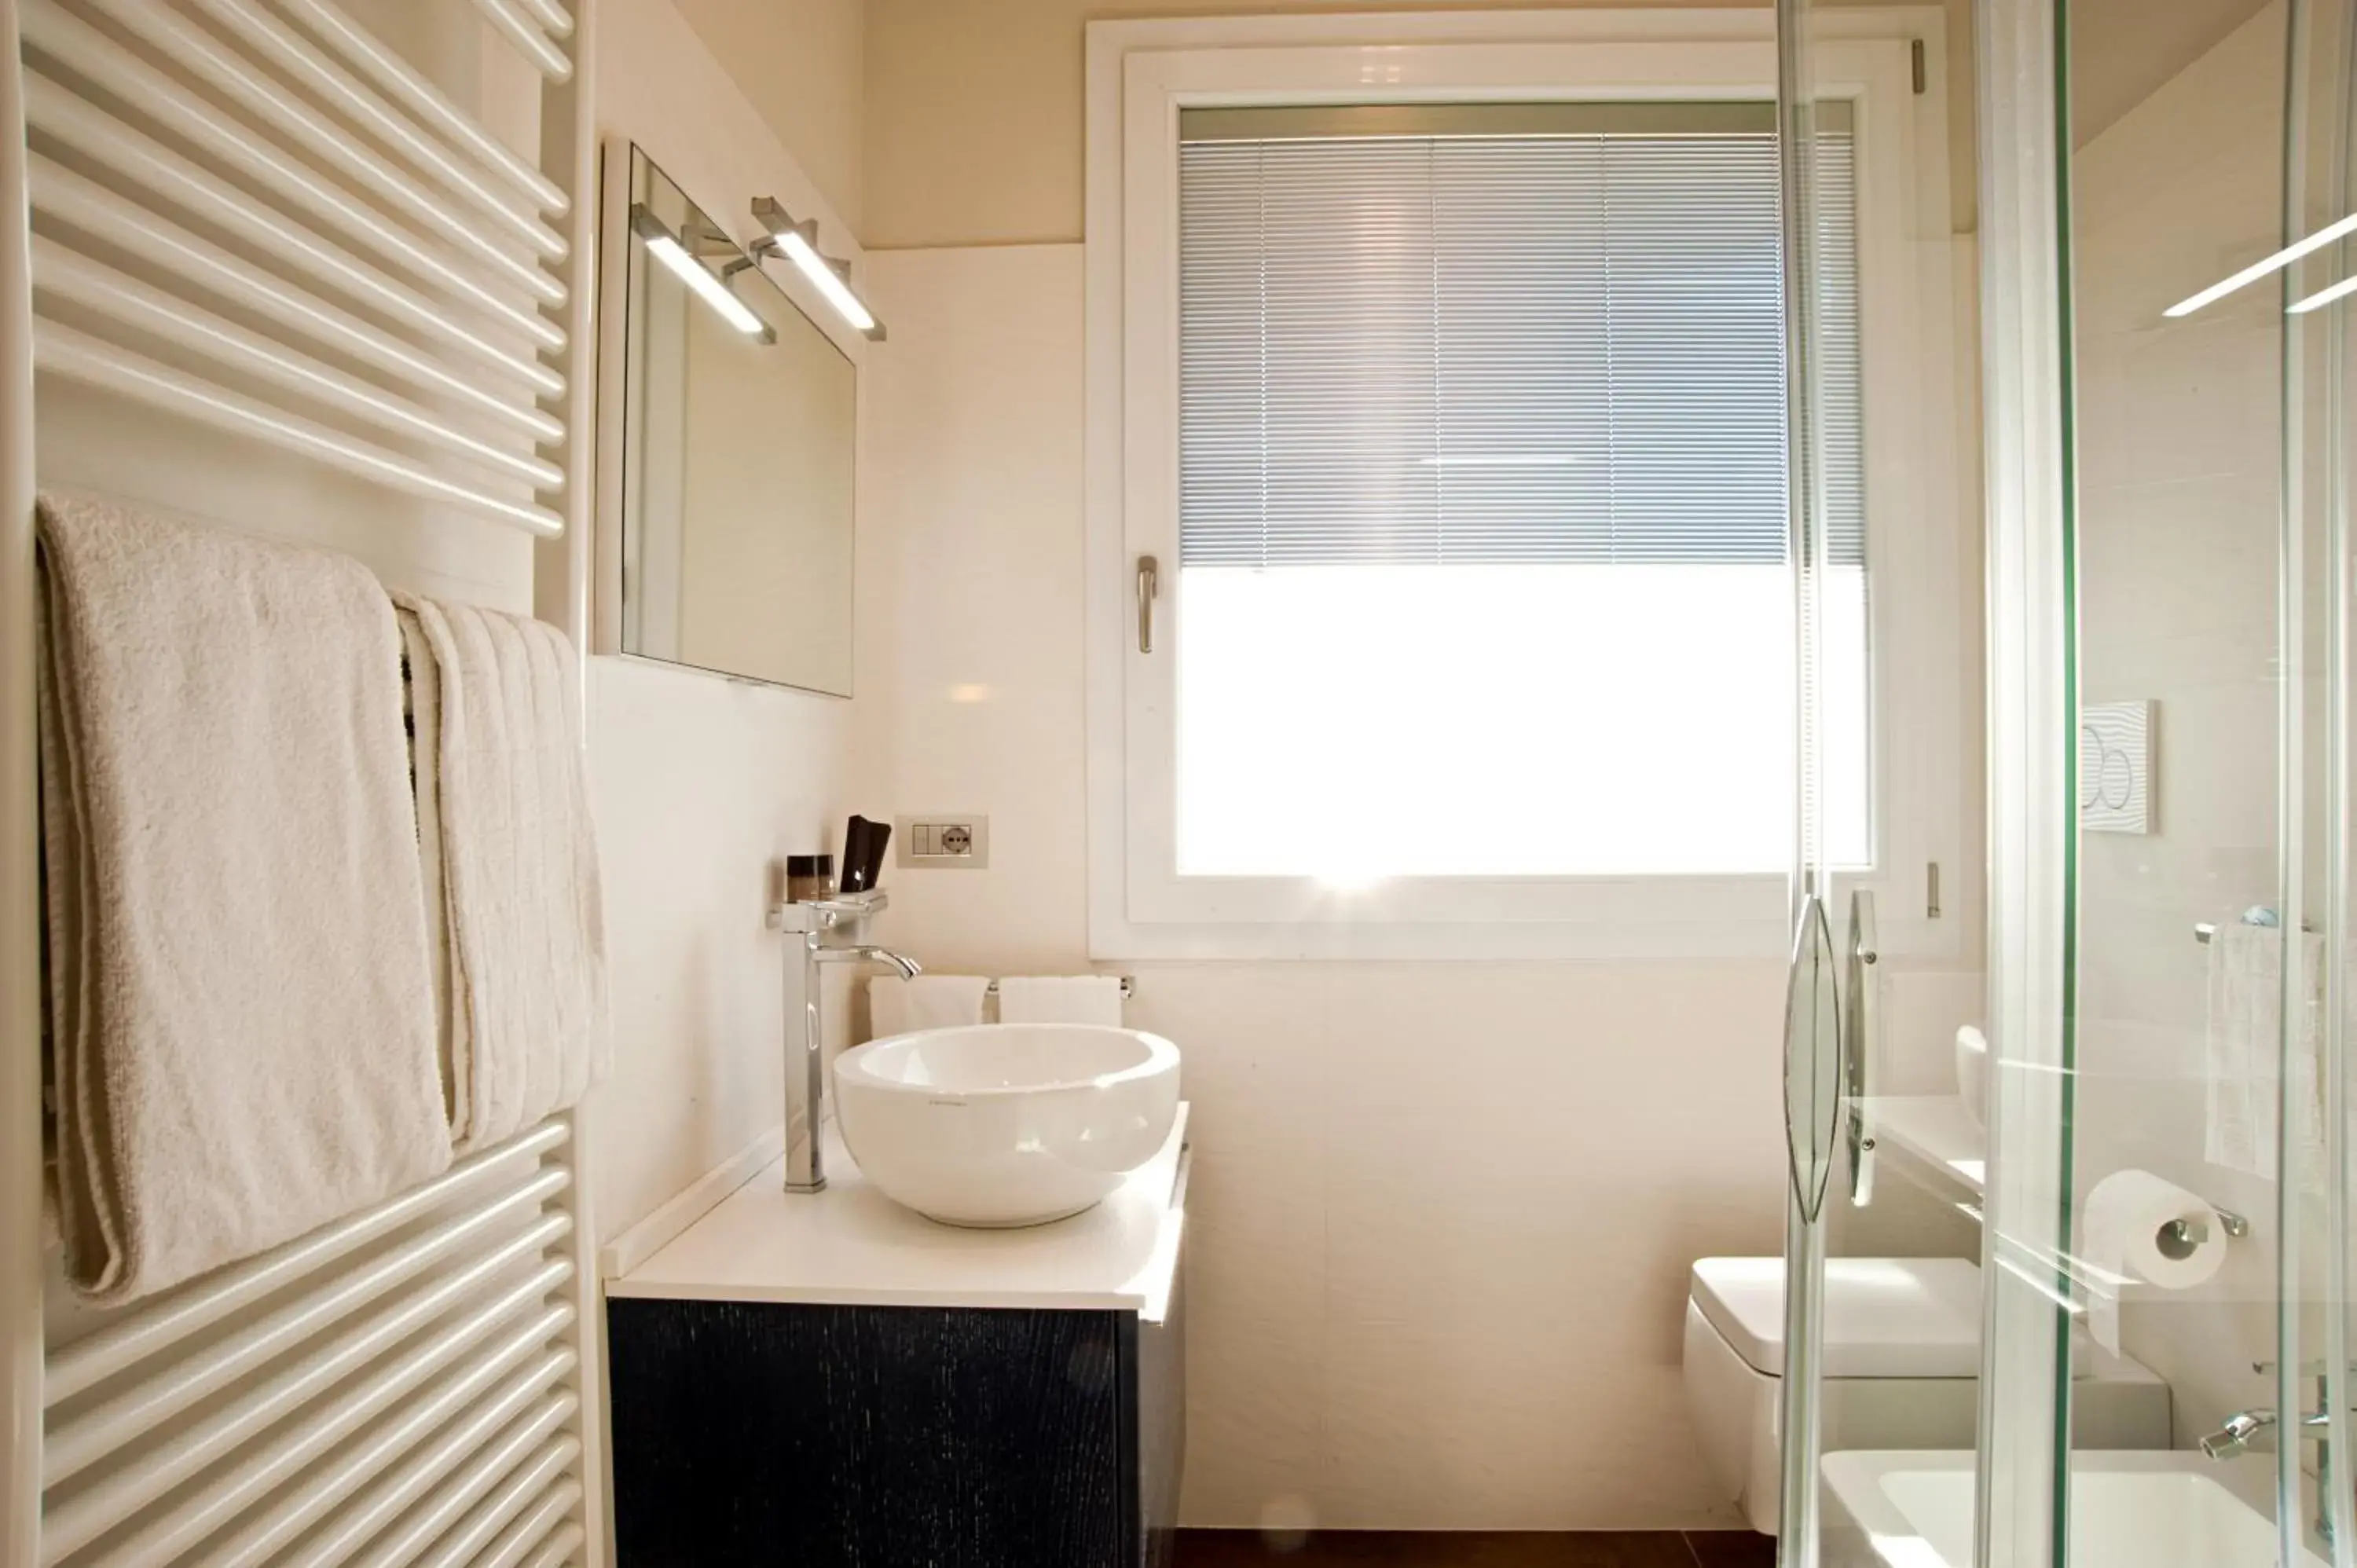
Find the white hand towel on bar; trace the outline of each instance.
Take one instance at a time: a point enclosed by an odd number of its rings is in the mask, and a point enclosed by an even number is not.
[[[2284,933],[2278,929],[2231,919],[2218,922],[2209,943],[2205,1042],[2205,1158],[2212,1164],[2273,1179],[2277,1174],[2277,1133],[2281,1121],[2279,1098],[2287,1041],[2282,1021]],[[2295,1133],[2306,1166],[2294,1179],[2322,1171],[2321,1112],[2316,1055],[2322,948],[2319,937],[2304,933],[2299,940],[2305,1000],[2287,1044],[2301,1087]]]
[[[1057,977],[1003,977],[998,981],[999,1017],[1002,1023],[1061,1023],[1119,1026],[1123,1023],[1121,983],[1118,976],[1086,975]]]
[[[447,998],[442,1022],[451,1135],[460,1152],[494,1145],[580,1100],[603,1061],[605,1033],[604,930],[598,865],[579,743],[576,654],[561,632],[541,622],[472,607],[398,596],[401,609],[414,619],[409,635],[421,845],[430,859],[438,836],[442,960]]]
[[[979,976],[926,974],[909,981],[893,976],[875,977],[867,983],[872,1039],[922,1030],[982,1024],[988,979]]]
[[[81,498],[43,498],[43,646],[39,698],[58,1197],[69,1279],[95,1300],[125,1302],[269,1248],[411,1187],[448,1165],[411,796],[404,770],[396,622],[380,585],[357,561]]]

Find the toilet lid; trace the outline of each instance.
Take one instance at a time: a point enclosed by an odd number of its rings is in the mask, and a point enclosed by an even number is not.
[[[1973,1378],[1980,1369],[1980,1272],[1976,1264],[1961,1259],[1836,1259],[1826,1262],[1824,1376],[1835,1378]],[[1714,1327],[1750,1367],[1769,1375],[1781,1375],[1784,1359],[1784,1262],[1779,1258],[1711,1258],[1693,1265],[1692,1298]]]

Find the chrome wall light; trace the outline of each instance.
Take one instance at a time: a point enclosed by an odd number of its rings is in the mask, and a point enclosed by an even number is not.
[[[726,275],[752,264],[725,234],[692,232],[687,240],[676,235],[642,203],[632,205],[630,219],[632,231],[644,242],[647,252],[739,331],[768,343],[776,340],[773,329],[727,287]],[[705,255],[725,255],[730,260],[717,274],[704,261]]]
[[[753,246],[755,255],[780,254],[788,258],[845,322],[872,340],[884,340],[886,330],[849,286],[849,263],[826,257],[817,248],[818,231],[816,220],[796,220],[773,197],[755,199],[751,212],[769,236]]]

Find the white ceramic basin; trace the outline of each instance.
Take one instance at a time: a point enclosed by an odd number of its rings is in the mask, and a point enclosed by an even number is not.
[[[847,1146],[865,1176],[889,1197],[939,1221],[960,1226],[1003,1228],[1045,1223],[1091,1208],[1160,1150],[1173,1124],[1178,1101],[1179,1052],[1168,1039],[1134,1030],[1085,1025],[1015,1025],[954,1027],[886,1037],[846,1051],[835,1064],[836,1114]]]
[[[2083,1451],[2072,1455],[2070,1562],[2153,1568],[2278,1568],[2276,1529],[2266,1505],[2268,1459],[2218,1463],[2192,1451],[2120,1452]],[[1822,1463],[1832,1497],[1824,1523],[1824,1563],[1831,1568],[1969,1568],[1974,1561],[1975,1508],[1973,1455],[1961,1452],[1853,1452],[1828,1455]],[[2301,1552],[2295,1568],[2329,1568],[2329,1560],[2309,1551]]]

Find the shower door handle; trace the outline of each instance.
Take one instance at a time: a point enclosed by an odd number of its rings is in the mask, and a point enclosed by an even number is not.
[[[1839,986],[1835,949],[1822,899],[1813,892],[1803,896],[1797,915],[1785,1009],[1784,1105],[1790,1176],[1793,1198],[1805,1223],[1819,1220],[1838,1134],[1842,1079]]]
[[[1848,1101],[1847,1124],[1851,1168],[1851,1198],[1855,1207],[1867,1207],[1872,1201],[1877,1136],[1872,1111],[1876,1082],[1876,1058],[1879,1035],[1878,984],[1878,941],[1873,893],[1859,888],[1852,894],[1846,974],[1846,1013],[1843,1020],[1843,1088]]]

